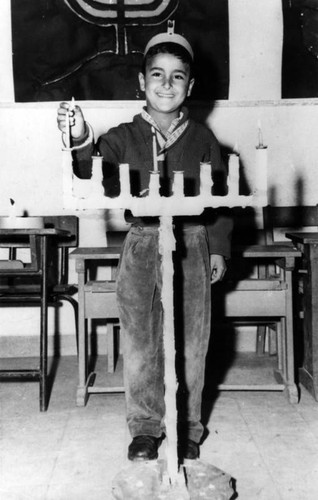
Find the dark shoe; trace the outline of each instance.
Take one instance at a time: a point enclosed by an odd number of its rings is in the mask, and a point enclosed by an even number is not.
[[[153,460],[158,458],[158,448],[162,439],[151,436],[145,435],[141,435],[135,437],[131,443],[128,448],[128,460]]]
[[[199,458],[200,451],[199,448],[199,444],[189,439],[188,439],[183,448],[182,453],[183,459],[187,459],[194,460],[198,458]]]

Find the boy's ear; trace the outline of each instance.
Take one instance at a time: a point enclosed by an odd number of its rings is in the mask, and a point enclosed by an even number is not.
[[[145,81],[144,74],[141,72],[140,71],[138,75],[140,88],[141,91],[145,91]]]
[[[196,79],[192,78],[189,83],[188,92],[187,91],[187,96],[188,98],[191,94],[193,86],[195,82],[195,80]]]

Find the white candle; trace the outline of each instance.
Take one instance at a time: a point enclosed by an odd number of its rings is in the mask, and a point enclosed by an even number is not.
[[[66,114],[65,118],[66,120],[65,133],[65,144],[66,148],[70,148],[71,146],[71,136],[70,117],[70,112],[74,112],[75,108],[75,100],[73,96],[70,104],[67,111],[66,110]]]
[[[69,107],[70,110],[73,111],[75,110],[75,104],[76,106],[75,102],[75,98],[73,97],[72,97],[70,106]]]
[[[211,196],[211,190],[213,185],[211,169],[211,162],[201,162],[200,165],[200,194],[203,195],[207,195]]]
[[[184,172],[182,171],[174,171],[173,188],[172,186],[173,195],[176,196],[180,197],[184,197]]]
[[[157,148],[157,144],[155,128],[152,125],[151,129],[153,137],[153,171],[156,172],[158,171],[158,167]]]
[[[268,179],[267,181],[268,171],[267,146],[256,146],[255,168],[254,187],[254,192],[256,196],[263,199],[265,204],[267,203]]]
[[[263,147],[263,138],[261,124],[260,120],[258,120],[258,147],[261,148]]]
[[[130,190],[130,183],[129,168],[129,164],[120,164],[119,167],[120,187],[120,195],[124,197],[130,196],[131,195]]]
[[[160,176],[158,171],[155,172],[153,171],[150,172],[149,191],[149,196],[152,197],[157,197],[159,196],[160,182]]]
[[[66,111],[66,115],[65,120],[66,118],[65,135],[65,144],[66,148],[70,149],[70,118],[69,111]]]
[[[228,168],[229,166],[228,185],[228,193],[229,195],[233,195],[235,196],[239,194],[239,155],[235,153],[233,153],[229,155],[229,163]]]
[[[95,155],[97,156],[92,156],[92,175],[91,180],[93,184],[93,188],[94,194],[98,195],[104,195],[103,178],[103,169],[102,171],[103,157],[100,155]]]

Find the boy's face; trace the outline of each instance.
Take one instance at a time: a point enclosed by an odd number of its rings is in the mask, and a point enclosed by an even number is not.
[[[150,115],[165,114],[171,114],[174,116],[178,116],[179,111],[186,97],[190,95],[194,83],[194,79],[190,79],[190,67],[172,54],[157,54],[151,58],[146,67],[145,74],[139,73],[140,89],[146,93],[147,110]]]

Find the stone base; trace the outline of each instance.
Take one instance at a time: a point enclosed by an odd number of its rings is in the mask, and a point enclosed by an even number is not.
[[[200,460],[187,460],[180,470],[178,480],[172,487],[167,477],[165,461],[159,460],[158,461],[140,462],[133,462],[126,467],[114,478],[112,490],[114,500],[200,500],[204,499],[213,500],[234,500],[236,495],[232,485],[233,480],[229,475],[217,468]]]

